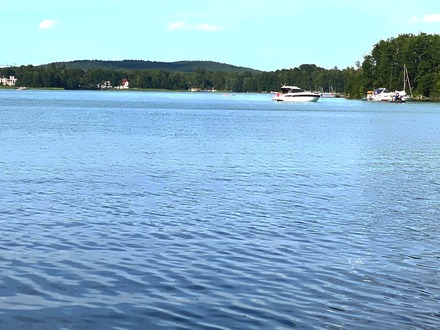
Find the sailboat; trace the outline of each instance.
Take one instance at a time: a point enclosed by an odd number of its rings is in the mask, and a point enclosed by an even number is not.
[[[413,98],[412,90],[409,77],[408,72],[406,65],[404,65],[403,87],[403,90],[401,91],[397,91],[395,92],[398,96],[402,102],[410,101],[414,99]],[[409,94],[406,93],[406,90],[408,84]]]
[[[332,98],[336,97],[336,95],[335,91],[334,91],[332,86],[330,86],[330,91],[328,92],[324,92],[322,89],[321,93],[321,97],[324,98]]]

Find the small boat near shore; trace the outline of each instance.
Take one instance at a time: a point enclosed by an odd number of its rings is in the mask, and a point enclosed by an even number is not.
[[[394,97],[395,93],[389,91],[385,88],[382,87],[374,89],[374,91],[368,91],[367,94],[366,100],[368,101],[381,102],[388,102],[392,101],[393,97]]]
[[[386,88],[378,88],[373,91],[368,91],[365,100],[369,101],[380,102],[405,103],[403,102],[410,101],[413,99],[412,95],[408,95],[404,90],[402,91],[389,92]]]
[[[281,88],[281,92],[276,93],[276,95],[271,99],[276,102],[314,102],[318,101],[322,94],[316,92],[306,91],[296,86],[283,85]]]
[[[372,91],[368,91],[367,96],[363,99],[368,101],[383,102],[402,103],[413,100],[412,90],[408,73],[406,66],[404,64],[403,86],[403,90],[399,91],[390,92],[390,91],[383,87],[377,88]],[[405,93],[408,85],[409,90],[409,94]]]
[[[397,91],[395,92],[399,94],[400,99],[404,102],[413,100],[412,88],[410,82],[410,80],[408,72],[406,65],[404,65],[403,76],[403,90],[401,91]],[[408,85],[409,93],[409,94],[406,93],[407,87]]]
[[[322,88],[320,92],[321,93],[321,97],[324,98],[334,98],[338,96],[336,92],[334,90],[332,86],[330,86],[330,90],[327,92],[325,92]]]

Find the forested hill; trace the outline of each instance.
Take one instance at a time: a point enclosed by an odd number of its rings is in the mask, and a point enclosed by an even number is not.
[[[103,86],[121,86],[122,81],[128,80],[131,89],[155,89],[186,90],[193,89],[208,90],[212,89],[237,92],[247,92],[278,91],[282,84],[292,84],[306,89],[326,91],[334,90],[344,94],[350,98],[363,98],[369,90],[380,87],[385,87],[391,91],[399,91],[403,88],[411,86],[413,95],[422,98],[440,99],[440,34],[431,34],[421,33],[418,35],[402,34],[397,37],[379,41],[373,48],[370,54],[365,55],[362,63],[357,62],[355,67],[348,67],[342,70],[336,68],[327,70],[314,64],[303,64],[298,67],[273,71],[261,71],[210,61],[157,62],[138,60],[111,61],[89,60],[50,63],[42,66],[24,65],[17,67],[0,67],[0,79],[14,76],[17,80],[16,85],[34,88],[62,88],[71,90],[82,89],[99,89]],[[409,82],[407,86],[404,80],[404,72],[408,72]]]
[[[77,61],[61,62],[56,62],[45,65],[46,66],[55,65],[56,67],[79,68],[83,70],[94,69],[110,69],[123,71],[128,70],[160,70],[176,72],[189,72],[187,73],[195,72],[197,69],[202,68],[209,72],[218,72],[233,73],[246,72],[246,71],[255,73],[260,71],[249,68],[236,66],[228,64],[211,61],[188,61],[166,62],[162,62],[138,60],[107,61],[101,60],[75,60]]]

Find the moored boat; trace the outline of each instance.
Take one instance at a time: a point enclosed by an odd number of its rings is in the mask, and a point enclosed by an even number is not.
[[[398,90],[391,92],[385,88],[382,87],[374,89],[374,91],[368,91],[365,100],[370,101],[379,101],[390,102],[401,103],[413,100],[412,90],[408,73],[406,66],[404,64],[403,88],[403,90],[399,91]],[[405,91],[408,85],[409,90],[409,94]]]
[[[324,98],[335,98],[337,93],[334,91],[332,86],[330,86],[330,91],[326,92],[325,93],[322,89],[321,93],[321,97]]]
[[[407,101],[411,101],[413,100],[412,89],[410,82],[410,81],[407,68],[406,69],[406,65],[404,65],[403,76],[403,90],[401,91],[396,91],[396,95],[398,93],[400,98],[403,102]],[[407,86],[408,86],[409,92],[409,94],[406,93]]]
[[[368,101],[383,102],[387,102],[392,101],[393,97],[394,97],[395,93],[389,91],[385,88],[381,87],[382,88],[377,88],[373,91],[368,91],[367,94],[366,100]]]
[[[322,94],[316,92],[306,91],[296,86],[283,85],[281,88],[281,92],[277,93],[272,99],[273,101],[280,102],[314,102],[318,101]]]

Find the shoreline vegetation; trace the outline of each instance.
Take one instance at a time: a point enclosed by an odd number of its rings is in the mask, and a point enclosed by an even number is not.
[[[348,99],[363,99],[368,91],[382,86],[392,91],[404,89],[403,73],[406,68],[415,101],[440,101],[440,34],[432,34],[420,33],[419,35],[403,34],[397,37],[379,41],[373,48],[371,54],[365,55],[362,63],[358,62],[353,66],[342,69],[337,68],[325,69],[314,64],[303,64],[298,67],[267,72],[210,61],[157,62],[137,60],[114,61],[86,60],[66,62],[56,62],[38,66],[28,65],[0,68],[1,84],[5,85],[9,76],[14,81],[15,87],[38,88],[53,88],[70,90],[129,89],[141,90],[194,91],[212,90],[241,93],[252,92],[266,93],[279,91],[282,84],[295,85],[307,90],[342,94]]]

